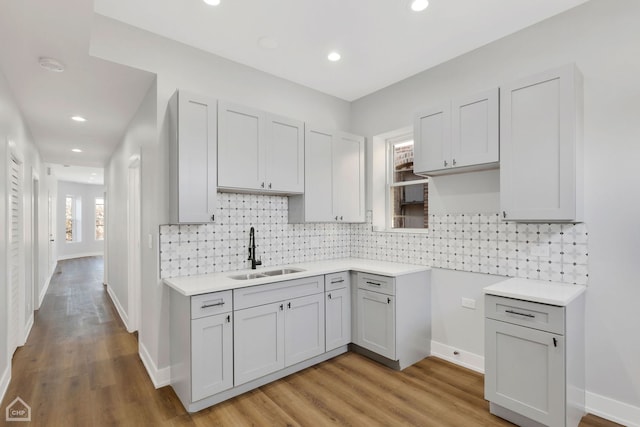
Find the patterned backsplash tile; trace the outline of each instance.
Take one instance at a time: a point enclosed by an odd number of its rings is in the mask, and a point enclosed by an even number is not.
[[[160,272],[162,278],[238,270],[249,268],[248,255],[249,227],[255,227],[257,254],[266,266],[349,257],[401,262],[465,271],[579,284],[586,284],[588,277],[588,234],[585,224],[534,224],[503,222],[496,213],[429,215],[430,228],[427,233],[372,232],[371,214],[367,213],[367,222],[362,224],[288,224],[288,197],[277,196],[219,193],[218,198],[219,203],[216,224],[188,225],[161,225],[160,230]]]

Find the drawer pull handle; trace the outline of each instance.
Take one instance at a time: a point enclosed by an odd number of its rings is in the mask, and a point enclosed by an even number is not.
[[[206,302],[201,306],[201,310],[202,309],[219,306],[223,306],[225,303],[224,301],[220,301],[212,304]]]
[[[344,282],[344,279],[340,279],[338,280],[333,280],[332,279],[331,284],[341,283]]]
[[[370,285],[379,286],[381,286],[381,283],[372,282],[370,281],[365,282]]]
[[[511,314],[513,314],[530,318],[535,318],[535,315],[527,313],[522,313],[511,310],[507,310],[504,312]]]

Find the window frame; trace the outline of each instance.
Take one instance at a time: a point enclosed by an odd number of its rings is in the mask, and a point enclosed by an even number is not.
[[[394,148],[396,145],[411,141],[415,144],[413,132],[409,133],[405,133],[407,132],[385,139],[385,231],[392,232],[417,233],[427,233],[429,229],[428,226],[423,228],[407,228],[409,227],[397,228],[393,228],[393,210],[391,193],[394,188],[420,184],[429,184],[428,176],[418,180],[394,182]]]

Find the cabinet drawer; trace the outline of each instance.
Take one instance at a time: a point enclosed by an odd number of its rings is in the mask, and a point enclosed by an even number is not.
[[[325,290],[328,291],[349,287],[350,283],[350,273],[347,271],[343,272],[335,273],[325,275]]]
[[[358,288],[362,289],[366,289],[385,294],[390,295],[395,295],[395,283],[394,278],[390,277],[370,274],[364,273],[358,273],[357,278]]]
[[[324,276],[314,276],[310,277],[267,284],[238,289],[233,290],[234,300],[234,308],[237,310],[276,302],[290,299],[324,292]]]
[[[565,329],[565,324],[564,307],[550,305],[491,295],[485,295],[485,317],[506,322],[550,332],[564,335]]]
[[[191,299],[191,318],[196,319],[211,315],[229,312],[233,311],[232,298],[232,290],[205,294],[190,297]]]

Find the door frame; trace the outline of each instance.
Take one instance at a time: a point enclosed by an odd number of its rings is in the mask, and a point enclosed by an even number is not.
[[[128,245],[128,330],[130,332],[139,330],[140,324],[141,296],[141,197],[140,154],[136,154],[131,156],[129,160],[128,175],[127,207]]]
[[[38,307],[40,278],[40,191],[40,180],[39,173],[32,167],[31,180],[32,187],[31,204],[31,228],[32,244],[31,287],[31,301],[30,310],[27,316],[31,317],[33,313]],[[29,322],[32,326],[33,322],[33,318]]]

